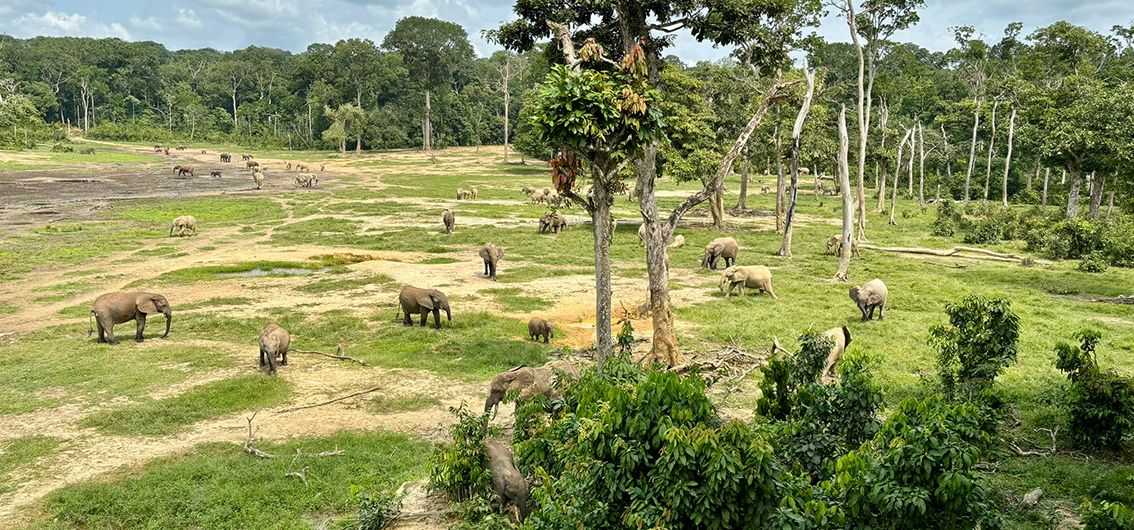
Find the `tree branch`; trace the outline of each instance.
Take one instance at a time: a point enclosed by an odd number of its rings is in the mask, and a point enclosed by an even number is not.
[[[565,59],[567,65],[574,70],[579,70],[579,63],[571,37],[570,32],[566,25],[549,20],[545,22],[551,30],[555,38],[559,40]]]
[[[356,392],[343,396],[322,402],[314,404],[300,406],[283,409],[276,411],[276,413],[284,413],[318,407],[342,401],[357,396],[375,392],[384,388],[383,386],[378,386],[365,390]]]

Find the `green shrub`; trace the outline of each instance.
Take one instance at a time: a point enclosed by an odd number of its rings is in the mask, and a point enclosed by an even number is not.
[[[930,329],[929,341],[939,352],[938,365],[941,384],[947,396],[971,399],[976,398],[990,388],[995,378],[1016,360],[1019,331],[1018,317],[1011,311],[1009,301],[1005,299],[988,300],[978,295],[970,295],[958,303],[946,303],[946,312],[949,317],[949,326],[937,325]]]
[[[493,431],[489,426],[489,414],[475,415],[463,405],[459,408],[450,407],[450,412],[459,419],[450,429],[451,441],[438,444],[434,449],[428,489],[444,492],[451,502],[460,502],[477,497],[491,498],[493,494],[491,477],[486,468],[487,456],[484,447],[485,440]]]
[[[357,516],[357,530],[382,530],[389,527],[396,521],[401,508],[404,495],[398,495],[394,493],[387,493],[377,494],[361,491],[357,486],[351,485],[351,495],[356,499],[359,505]]]
[[[963,239],[964,242],[970,244],[996,244],[1000,243],[1003,236],[1002,232],[1004,225],[1001,219],[995,215],[979,218],[966,224],[965,233]]]
[[[1097,507],[1088,501],[1080,508],[1084,515],[1082,522],[1084,530],[1134,530],[1134,511],[1122,503],[1102,501]]]
[[[961,215],[954,201],[946,199],[938,202],[937,213],[933,226],[932,234],[936,236],[949,237],[954,235],[961,221]]]
[[[1113,221],[1107,223],[1102,230],[1101,237],[1105,255],[1106,261],[1113,265],[1123,267],[1134,267],[1134,216],[1121,216]]]
[[[1082,219],[1072,219],[1058,222],[1052,228],[1046,239],[1046,253],[1049,258],[1056,259],[1077,259],[1087,254],[1102,248],[1102,242],[1100,226],[1096,223]]]
[[[75,152],[73,147],[60,142],[53,145],[51,152],[61,152],[68,153]]]
[[[1094,251],[1083,256],[1077,268],[1080,272],[1095,273],[1100,273],[1105,272],[1108,268],[1107,260],[1103,253],[1098,251]]]
[[[1134,431],[1134,380],[1121,376],[1113,371],[1102,371],[1098,365],[1096,351],[1101,334],[1093,330],[1081,330],[1074,336],[1080,340],[1078,347],[1062,342],[1056,346],[1057,358],[1056,367],[1067,374],[1071,387],[1065,396],[1071,436],[1077,446],[1092,448],[1117,448],[1127,434]]]

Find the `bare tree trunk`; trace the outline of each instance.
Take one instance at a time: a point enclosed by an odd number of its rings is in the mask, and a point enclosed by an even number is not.
[[[994,104],[991,115],[991,129],[987,157],[986,178],[983,190],[983,198],[986,202],[989,198],[992,163],[996,134],[996,116],[999,100],[994,100]]]
[[[778,255],[791,258],[792,254],[792,230],[798,191],[798,181],[802,128],[810,110],[814,90],[815,74],[813,70],[809,69],[805,58],[804,69],[807,85],[805,96],[793,126],[792,135],[792,155],[790,171],[790,195],[785,220],[783,239]]]
[[[750,164],[749,149],[746,145],[743,150],[742,175],[739,196],[736,204],[735,209],[742,210],[746,210],[746,200],[749,180]]]
[[[902,158],[903,150],[907,143],[912,141],[912,129],[908,129],[903,137],[898,149],[894,180],[891,192],[892,193],[890,206],[889,225],[896,225],[895,212],[897,199],[903,159]],[[912,143],[910,146],[910,160],[912,165],[913,149]]]
[[[974,112],[974,125],[973,125],[968,166],[964,188],[964,194],[962,200],[963,204],[967,205],[970,198],[971,180],[975,164],[976,144],[980,118],[980,111],[982,103],[982,99],[976,98],[976,109]]]
[[[776,231],[779,232],[783,229],[783,218],[785,197],[784,196],[784,173],[781,138],[779,134],[779,127],[777,123],[774,132],[775,151],[777,175],[776,186],[776,204],[775,209],[776,227]],[[777,121],[779,112],[777,107]]]
[[[1009,204],[1008,197],[1008,186],[1009,176],[1014,144],[1014,124],[1017,113],[1017,108],[1013,105],[1011,109],[1008,137],[1007,149],[1002,184],[1002,203],[1006,208]]]
[[[925,182],[925,164],[926,156],[924,142],[924,131],[920,122],[917,123],[919,153],[919,175],[918,196],[919,206],[924,207],[925,205],[925,196],[924,192]]]
[[[430,116],[431,111],[430,92],[428,89],[425,93],[425,111],[423,119],[423,150],[427,152],[432,151],[431,139],[432,136]]]
[[[1094,220],[1098,218],[1105,186],[1106,182],[1106,174],[1102,173],[1095,177],[1090,196],[1090,204],[1089,217]]]
[[[1108,193],[1108,205],[1106,215],[1106,219],[1109,220],[1114,210],[1114,196],[1115,194],[1113,190]]]
[[[509,146],[510,104],[509,82],[507,77],[505,77],[503,86],[504,94],[504,154],[503,159],[505,164],[508,164]]]
[[[868,100],[864,84],[865,78],[865,60],[862,45],[860,41],[856,15],[853,0],[847,0],[840,7],[844,11],[852,42],[855,48],[858,62],[858,76],[857,80],[858,98],[857,116],[858,121],[859,146],[857,172],[857,189],[858,229],[857,240],[866,240],[866,207],[865,202],[864,179],[866,152],[868,137],[868,119],[867,110]]]
[[[1066,168],[1062,168],[1061,176],[1060,181],[1060,185],[1066,185],[1067,174],[1067,170]]]
[[[1046,207],[1048,202],[1048,190],[1051,171],[1050,167],[1046,168],[1045,167],[1042,192],[1041,206]]]
[[[853,241],[854,217],[854,207],[849,177],[848,156],[849,142],[846,124],[846,118],[845,105],[840,105],[839,122],[838,120],[839,145],[837,169],[842,197],[842,241],[839,267],[835,277],[837,281],[848,281]]]
[[[239,130],[239,123],[237,115],[238,104],[237,101],[237,91],[235,87],[231,94],[231,98],[233,107],[234,133]]]
[[[1074,218],[1078,216],[1081,183],[1082,179],[1082,169],[1075,167],[1070,170],[1071,177],[1066,214],[1067,218]]]
[[[883,153],[885,151],[887,135],[886,136],[889,114],[888,106],[884,100],[880,104],[880,149]],[[880,172],[876,163],[876,171],[875,188],[881,190],[887,177],[886,161],[885,157],[880,157]],[[880,203],[879,208],[884,208],[883,199]]]
[[[1030,192],[1033,188],[1033,181],[1038,179],[1040,174],[1041,168],[1041,163],[1037,159],[1035,168],[1034,177],[1030,172],[1027,176],[1026,185],[1026,190]]]
[[[913,187],[914,179],[913,170],[914,152],[916,141],[916,123],[915,126],[911,126],[909,134],[909,155],[908,162],[909,168],[907,182],[907,196],[912,198],[914,194],[914,185]]]
[[[943,124],[942,123],[941,128],[943,143],[943,156],[945,160],[946,170],[946,174],[950,180],[951,185],[953,176],[951,165],[951,151],[949,144],[948,137]],[[936,199],[940,201],[940,183],[938,178],[938,181]]]

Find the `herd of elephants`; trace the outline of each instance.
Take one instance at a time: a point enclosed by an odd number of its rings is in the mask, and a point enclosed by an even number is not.
[[[165,317],[164,339],[171,331],[172,307],[164,295],[148,292],[113,292],[96,297],[91,310],[91,316],[97,329],[99,343],[117,344],[113,326],[131,321],[136,321],[135,341],[142,342],[147,316],[160,314]],[[740,246],[733,237],[715,238],[705,247],[701,266],[715,271],[720,261],[724,266],[718,286],[727,299],[736,288],[742,297],[748,288],[774,297],[771,271],[763,265],[748,266],[734,265]],[[561,395],[555,384],[556,371],[577,375],[578,367],[567,363],[553,362],[541,367],[519,367],[497,375],[490,383],[484,413],[495,410],[509,391],[516,391],[521,398],[542,394],[554,399]],[[501,506],[514,505],[521,520],[528,515],[527,483],[515,465],[510,449],[494,440],[488,440],[485,449],[494,485]],[[444,310],[447,321],[453,320],[448,297],[438,289],[404,285],[399,294],[399,316],[404,315],[403,325],[413,326],[413,315],[420,315],[420,325],[425,327],[432,312],[435,327],[441,329],[440,313]],[[266,325],[259,334],[259,368],[274,376],[279,366],[286,366],[291,337],[287,330],[273,322]],[[872,319],[877,309],[879,321],[883,319],[889,291],[879,278],[849,290],[850,297],[857,305],[864,320]],[[846,325],[823,333],[832,343],[823,373],[824,378],[834,377],[836,362],[852,341]],[[498,265],[504,255],[504,249],[488,242],[478,250],[484,264],[484,277],[496,280]],[[548,343],[554,334],[554,324],[535,315],[527,324],[531,340]],[[185,215],[173,219],[168,237],[197,234],[197,221],[193,216]],[[539,231],[557,233],[567,225],[567,220],[555,210],[540,217]],[[287,169],[297,172],[296,185],[310,187],[319,181],[311,172],[312,167],[302,163],[287,162]],[[535,202],[554,204],[561,200],[554,191],[526,188],[522,190]],[[264,177],[262,166],[250,154],[243,154],[246,168],[252,172],[256,189],[260,189]],[[456,222],[452,209],[445,209],[442,216],[445,232],[450,235]],[[477,190],[457,189],[457,199],[476,199]],[[173,169],[179,175],[195,176],[195,167],[180,165]],[[670,247],[684,246],[684,237],[677,234]],[[224,163],[231,163],[231,154],[221,153],[220,160]],[[168,153],[168,148],[156,144],[155,151]],[[639,230],[639,244],[643,237],[644,224]]]

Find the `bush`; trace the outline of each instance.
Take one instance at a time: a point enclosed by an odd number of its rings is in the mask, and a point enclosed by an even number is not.
[[[996,244],[1000,243],[1003,236],[1002,231],[1004,227],[1002,220],[995,215],[978,218],[974,221],[966,223],[967,224],[963,241],[968,244]]]
[[[1102,248],[1102,242],[1100,226],[1096,223],[1083,219],[1062,220],[1054,225],[1046,240],[1047,257],[1054,259],[1076,259]]]
[[[1018,317],[1011,311],[1009,301],[1005,299],[987,300],[977,295],[970,295],[958,303],[947,304],[946,309],[949,319],[949,326],[936,325],[930,329],[929,342],[937,348],[939,353],[938,365],[941,384],[947,396],[974,399],[990,388],[995,378],[1016,360],[1019,331]]]
[[[1056,346],[1057,358],[1056,367],[1067,374],[1071,387],[1065,396],[1071,436],[1077,446],[1092,448],[1117,448],[1128,433],[1134,431],[1134,380],[1121,376],[1113,371],[1102,371],[1098,365],[1096,350],[1101,333],[1091,330],[1082,330],[1074,336],[1080,340],[1079,346],[1061,343]]]
[[[351,485],[351,494],[359,502],[357,530],[381,530],[393,525],[401,509],[403,497],[392,493],[376,494],[360,491],[357,486]]]
[[[1102,245],[1107,262],[1116,266],[1125,267],[1134,267],[1134,216],[1121,216],[1113,221],[1106,224],[1101,232]]]
[[[937,214],[933,226],[932,234],[936,236],[949,237],[954,235],[958,226],[961,222],[961,215],[954,201],[945,199],[938,203]]]
[[[1084,530],[1134,530],[1134,510],[1121,503],[1114,503],[1103,501],[1096,507],[1088,501],[1081,507],[1081,511],[1085,514],[1082,521]]]
[[[463,405],[459,408],[450,407],[450,412],[459,419],[450,429],[452,442],[438,444],[434,450],[428,488],[435,491],[443,491],[452,502],[459,502],[478,497],[490,498],[494,494],[490,475],[486,468],[487,456],[484,447],[485,440],[490,435],[489,418],[487,414],[474,415]]]
[[[1105,272],[1108,268],[1107,260],[1106,259],[1102,252],[1095,251],[1083,256],[1077,268],[1080,272],[1095,273],[1100,273]]]

